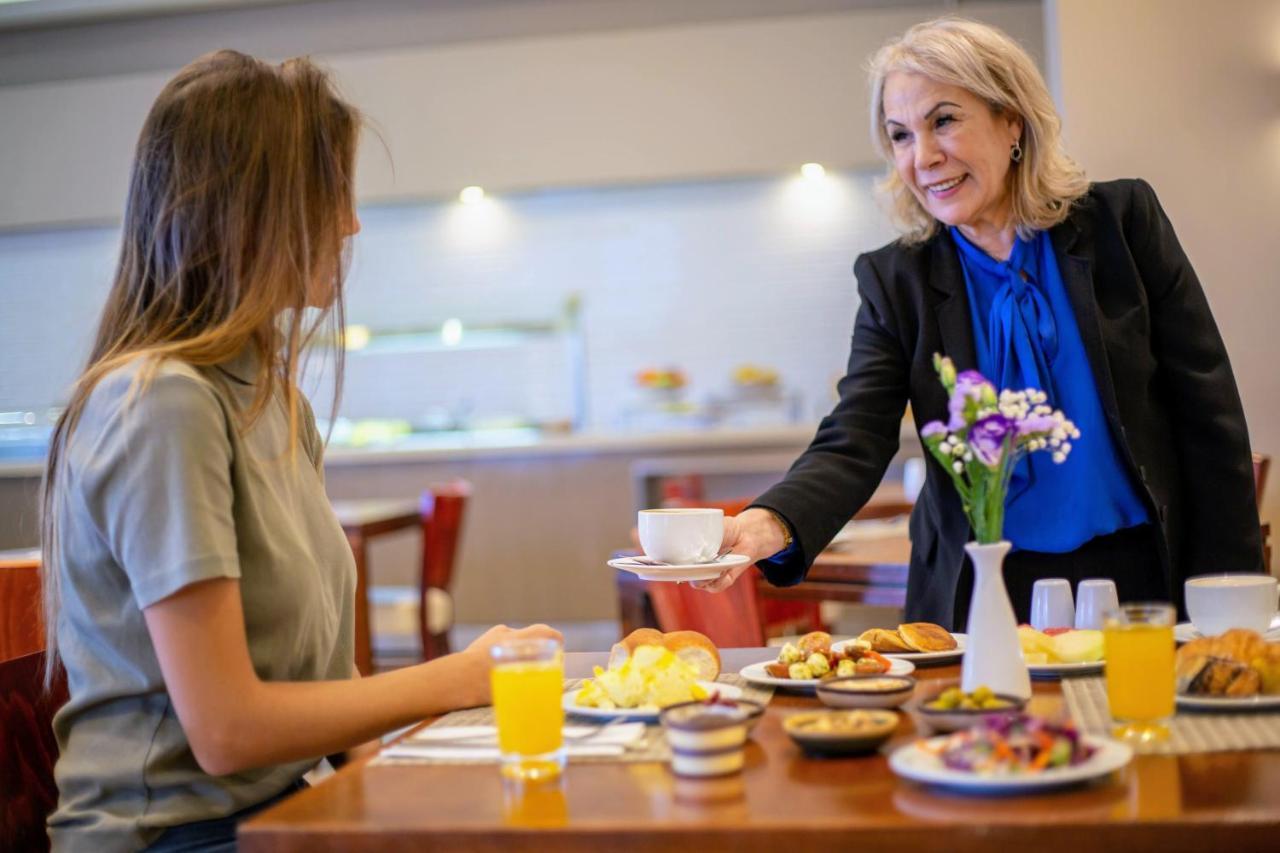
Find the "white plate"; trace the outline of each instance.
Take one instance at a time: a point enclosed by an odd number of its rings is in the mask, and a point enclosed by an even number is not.
[[[657,721],[661,710],[649,709],[604,709],[577,705],[576,700],[581,688],[563,694],[562,706],[566,712],[579,716],[603,719],[623,718],[629,720]],[[723,698],[734,699],[741,697],[743,691],[739,687],[725,683],[698,681],[699,684],[710,692],[718,692]]]
[[[1181,645],[1203,636],[1190,622],[1177,624],[1174,629],[1175,641]],[[1280,616],[1275,616],[1272,621],[1271,626],[1264,634],[1264,639],[1273,642],[1280,642]]]
[[[747,555],[729,554],[707,563],[653,566],[642,564],[629,557],[610,560],[607,564],[612,568],[631,572],[645,580],[670,582],[708,580],[717,578],[724,571],[748,564],[751,560]]]
[[[821,679],[802,679],[778,678],[769,675],[765,669],[766,665],[775,663],[777,659],[773,659],[746,666],[738,673],[745,679],[753,684],[800,690],[813,691]],[[907,675],[915,670],[915,665],[910,661],[898,659],[890,659],[890,668],[886,674],[891,675]]]
[[[1280,709],[1280,695],[1260,695],[1238,698],[1199,696],[1177,695],[1176,700],[1178,706],[1186,709],[1212,711],[1225,711],[1232,712]]]
[[[940,664],[962,658],[967,642],[967,635],[963,633],[952,634],[957,643],[957,647],[951,650],[932,652],[880,652],[885,658],[908,661],[920,664]],[[853,640],[847,640],[832,644],[833,650],[838,650]]]
[[[1073,767],[1051,768],[1035,774],[1000,776],[984,775],[946,768],[940,757],[922,748],[918,742],[902,746],[890,755],[889,766],[898,775],[911,780],[967,792],[999,794],[1026,793],[1076,784],[1107,775],[1127,765],[1133,754],[1130,747],[1120,742],[1084,735],[1081,742],[1098,749],[1087,761]],[[947,740],[947,736],[930,739],[927,743],[935,749]]]
[[[1105,660],[1078,663],[1061,663],[1027,664],[1030,677],[1038,679],[1052,679],[1073,676],[1100,673],[1104,671]]]

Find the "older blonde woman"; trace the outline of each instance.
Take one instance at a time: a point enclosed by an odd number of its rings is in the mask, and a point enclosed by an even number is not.
[[[946,412],[946,401],[930,363],[934,353],[949,354],[960,368],[978,369],[1002,387],[1040,387],[1077,422],[1082,434],[1064,466],[1034,455],[1021,463],[1011,488],[1005,530],[1015,549],[1006,562],[1006,581],[1017,612],[1026,620],[1032,583],[1041,577],[1113,577],[1121,600],[1181,600],[1181,581],[1193,572],[1261,570],[1261,548],[1246,424],[1227,354],[1194,272],[1150,186],[1138,179],[1091,184],[1061,148],[1058,117],[1042,78],[1023,48],[995,28],[954,18],[914,26],[875,55],[871,67],[872,135],[890,168],[884,187],[902,231],[901,239],[859,258],[855,267],[861,301],[839,402],[785,478],[726,526],[726,545],[753,557],[772,584],[801,582],[813,558],[874,491],[898,446],[899,421],[909,400],[918,427]],[[957,496],[937,462],[930,460],[926,483],[911,519],[912,552],[905,617],[963,627],[971,581],[962,547],[971,534]],[[706,587],[721,590],[737,577],[728,572]]]

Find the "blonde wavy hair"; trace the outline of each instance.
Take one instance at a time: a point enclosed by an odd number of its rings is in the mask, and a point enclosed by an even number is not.
[[[326,324],[333,329],[324,339],[340,342],[344,326],[343,283],[354,200],[353,173],[361,116],[338,96],[326,73],[304,57],[273,65],[228,49],[204,55],[179,71],[157,97],[140,132],[131,171],[120,256],[89,359],[54,430],[45,473],[42,526],[44,615],[47,641],[46,679],[51,678],[57,659],[56,626],[60,606],[57,507],[66,480],[65,449],[93,389],[110,372],[137,359],[142,361],[130,399],[147,386],[164,360],[176,359],[199,368],[225,363],[246,350],[256,355],[255,397],[239,415],[239,429],[248,429],[269,405],[281,400],[290,425],[290,454],[296,453],[303,404],[298,382],[306,346]],[[342,349],[334,350],[334,407],[341,393]]]
[[[945,17],[912,26],[905,34],[881,47],[869,63],[872,143],[889,165],[889,172],[879,185],[905,244],[918,244],[932,237],[939,226],[897,174],[890,140],[885,125],[883,95],[886,78],[893,72],[920,74],[938,82],[962,87],[988,103],[995,113],[1020,116],[1024,128],[1020,140],[1023,156],[1009,171],[1013,222],[1020,237],[1029,238],[1035,231],[1047,229],[1065,220],[1073,203],[1086,194],[1089,184],[1083,170],[1062,149],[1060,119],[1042,75],[1024,49],[1008,35],[994,27],[961,18]]]

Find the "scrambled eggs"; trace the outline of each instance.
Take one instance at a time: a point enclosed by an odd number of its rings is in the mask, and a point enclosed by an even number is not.
[[[623,709],[655,710],[682,702],[705,699],[709,692],[699,684],[695,669],[669,650],[659,646],[643,645],[637,648],[618,668],[606,670],[598,666],[594,668],[595,678],[586,681],[576,697],[578,705],[608,710]]]

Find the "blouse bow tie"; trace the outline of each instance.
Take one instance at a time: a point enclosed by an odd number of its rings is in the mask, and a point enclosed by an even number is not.
[[[1025,270],[1009,269],[1005,283],[994,294],[990,310],[990,352],[995,368],[997,388],[1017,390],[1036,388],[1045,391],[1052,405],[1055,398],[1049,366],[1058,353],[1058,332],[1051,308],[1045,297]]]

